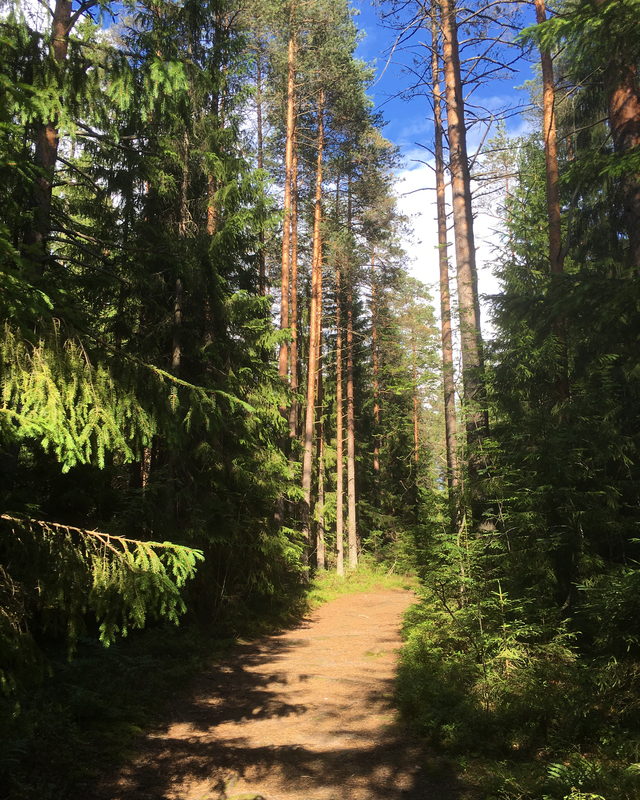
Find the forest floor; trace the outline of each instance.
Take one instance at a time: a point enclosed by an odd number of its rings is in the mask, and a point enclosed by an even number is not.
[[[230,655],[201,673],[185,693],[168,706],[165,721],[148,732],[138,744],[136,758],[118,770],[105,775],[91,790],[85,784],[83,796],[104,800],[258,800],[441,800],[456,800],[462,793],[446,762],[424,746],[399,720],[394,704],[394,679],[402,615],[415,598],[410,591],[385,590],[343,596],[317,609],[287,631],[238,644]]]

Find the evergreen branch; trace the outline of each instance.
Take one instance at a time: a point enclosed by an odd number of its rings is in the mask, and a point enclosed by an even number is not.
[[[209,403],[213,408],[217,408],[213,398],[209,397],[209,393],[223,397],[229,401],[232,406],[236,404],[240,405],[243,409],[249,413],[255,413],[255,408],[245,401],[222,390],[216,389],[206,389],[179,378],[169,372],[129,354],[125,353],[106,342],[101,338],[93,334],[89,331],[83,331],[89,336],[98,344],[113,353],[137,365],[147,369],[153,372],[160,377],[176,385],[182,386],[194,392]]]
[[[37,592],[31,595],[30,604],[59,614],[67,622],[69,649],[73,650],[87,607],[91,607],[100,623],[100,639],[107,647],[119,632],[125,636],[129,627],[142,628],[149,613],[178,623],[178,616],[187,609],[179,590],[195,574],[197,562],[205,558],[200,550],[168,542],[144,541],[39,519],[1,514],[0,520],[9,523],[13,536],[5,539],[14,566],[25,560],[48,565],[36,572]],[[10,624],[14,637],[22,626],[26,613],[18,608]],[[13,587],[0,572],[0,587],[5,593]],[[33,539],[28,540],[21,532],[29,532]]]
[[[86,263],[87,262],[69,255],[65,255],[60,257],[53,257],[53,260],[58,263],[63,262],[72,263],[82,268],[88,269],[95,272],[98,272],[112,278],[126,286],[131,287],[132,283],[116,275],[110,271],[98,266]],[[58,242],[63,240],[57,239]]]
[[[104,262],[108,260],[105,257],[92,251],[87,247],[79,242],[73,240],[55,236],[50,236],[49,241],[65,244],[70,244],[86,253],[88,255]],[[102,273],[125,285],[130,286],[129,282],[112,272],[101,267],[77,260],[75,260],[77,264],[88,269]],[[67,259],[67,256],[62,256],[63,261]]]
[[[71,170],[77,173],[86,180],[90,187],[95,190],[96,194],[104,194],[104,189],[97,184],[88,173],[81,169],[78,165],[71,162],[63,157],[59,154],[57,154],[57,161],[61,162]]]
[[[131,545],[135,547],[141,546],[168,550],[173,549],[181,549],[193,553],[198,560],[204,560],[203,551],[193,548],[189,548],[169,542],[144,541],[96,530],[91,530],[70,525],[27,517],[16,517],[6,514],[0,514],[0,519],[19,524],[30,523],[44,529],[53,529],[67,533],[74,532],[83,537],[88,536],[94,538],[118,555],[123,555],[112,543],[117,542],[125,549]]]

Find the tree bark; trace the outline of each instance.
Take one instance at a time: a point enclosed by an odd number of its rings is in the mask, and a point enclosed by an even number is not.
[[[56,118],[36,124],[34,158],[34,163],[40,172],[33,186],[29,203],[32,219],[24,240],[28,256],[31,262],[35,276],[40,277],[44,274],[47,258],[47,247],[46,243],[51,227],[51,211],[52,189],[59,145],[59,135]],[[70,30],[73,24],[71,14],[72,0],[56,0],[52,25],[52,49],[55,62],[60,72],[67,57]]]
[[[173,332],[171,368],[172,374],[178,377],[180,373],[181,366],[182,344],[182,325],[183,303],[183,282],[180,277],[176,279],[175,288],[173,318]]]
[[[316,513],[316,562],[318,570],[325,570],[325,525],[324,510],[325,502],[324,479],[324,436],[323,413],[323,378],[322,357],[321,353],[318,358],[317,381],[317,446],[318,468],[318,495]],[[319,340],[319,350],[321,351],[321,334]]]
[[[459,313],[464,395],[467,415],[467,438],[472,442],[487,427],[486,412],[483,408],[483,361],[477,274],[466,135],[455,4],[454,0],[441,0],[441,16],[443,40],[443,56],[452,188]]]
[[[189,170],[190,142],[189,133],[185,130],[182,144],[183,154],[182,172],[180,188],[179,236],[183,238],[187,236],[189,224],[188,192],[189,188]]]
[[[562,234],[559,189],[559,178],[555,113],[554,109],[555,93],[553,64],[550,51],[541,49],[541,62],[543,82],[543,132],[545,148],[546,188],[550,268],[552,274],[563,274]],[[560,369],[556,381],[556,391],[560,402],[566,401],[569,396],[569,385],[567,369],[567,343],[564,322],[559,318],[555,320],[554,327],[560,348]],[[539,25],[546,20],[545,0],[535,0],[536,18]]]
[[[294,112],[295,43],[294,12],[295,7],[292,2],[290,13],[288,49],[287,100],[287,113],[285,155],[284,198],[284,212],[281,269],[281,308],[280,329],[283,331],[289,328],[289,309],[291,249],[291,185],[293,154]],[[286,341],[282,341],[279,349],[278,370],[280,379],[286,384],[288,374],[289,349]],[[276,505],[275,520],[278,527],[284,523],[284,498],[281,494]],[[289,415],[285,406],[280,406],[280,413],[288,419]],[[286,452],[286,434],[280,441],[282,450]],[[304,554],[305,564],[308,563],[308,547],[305,547]]]
[[[611,59],[605,70],[604,77],[604,88],[607,95],[609,123],[615,152],[622,153],[640,145],[640,90],[638,80],[637,65],[628,63],[623,54],[616,54]],[[624,178],[625,219],[634,270],[640,275],[640,175],[634,174]],[[608,0],[598,0],[601,5]]]
[[[448,487],[450,491],[456,488],[459,484],[457,452],[457,423],[455,401],[454,368],[452,338],[447,230],[443,145],[443,135],[436,10],[434,5],[432,12],[432,64],[435,140],[436,199],[437,213],[439,261],[439,279],[441,307],[441,330],[446,450]]]
[[[354,570],[357,566],[358,557],[357,550],[356,499],[355,461],[355,426],[354,403],[354,368],[353,325],[353,299],[352,276],[348,276],[347,290],[347,494],[348,506],[347,510],[348,528],[349,568]]]
[[[285,156],[285,179],[282,257],[281,300],[281,330],[289,329],[289,284],[291,253],[291,238],[290,234],[291,220],[291,186],[293,147],[294,109],[294,86],[295,36],[293,20],[294,7],[292,4],[290,23],[288,49],[287,110],[287,118]],[[279,357],[279,376],[285,382],[288,374],[288,345],[284,341],[280,344]]]
[[[373,377],[373,389],[374,441],[373,466],[374,488],[374,501],[376,509],[380,507],[380,414],[379,389],[379,360],[378,341],[376,277],[375,270],[375,247],[371,244],[371,306],[372,328],[372,355]]]
[[[256,55],[256,101],[257,123],[257,161],[258,169],[262,170],[264,165],[263,144],[263,124],[262,101],[262,56],[263,40],[261,36],[258,39]],[[260,225],[259,240],[260,245],[259,256],[259,292],[261,296],[266,296],[266,269],[265,236],[263,225]]]
[[[344,531],[343,527],[344,517],[343,503],[344,489],[343,481],[344,477],[343,452],[343,395],[341,305],[341,275],[339,265],[336,272],[336,359],[336,412],[337,416],[336,425],[336,536],[337,558],[337,575],[344,576]]]
[[[310,332],[308,366],[302,478],[303,499],[301,506],[301,518],[304,547],[303,565],[308,568],[309,561],[311,486],[315,392],[322,296],[322,263],[321,240],[322,206],[322,166],[324,143],[324,127],[323,123],[324,105],[324,90],[321,90],[317,110],[318,127],[316,189],[315,196],[312,268],[310,316]]]
[[[217,190],[217,183],[213,174],[208,174],[207,199],[207,234],[212,237],[216,230],[217,224],[217,213],[215,205],[215,198]]]
[[[419,419],[418,384],[417,361],[416,343],[415,334],[412,333],[411,345],[412,349],[413,386],[413,413],[414,445],[414,461],[417,469],[419,462]]]
[[[298,286],[298,167],[297,144],[297,126],[294,120],[293,142],[291,202],[292,206],[291,215],[291,315],[290,324],[291,328],[290,361],[292,402],[289,417],[289,431],[291,439],[297,438],[298,432],[298,407],[297,392],[299,385],[298,362],[298,306],[297,302]]]

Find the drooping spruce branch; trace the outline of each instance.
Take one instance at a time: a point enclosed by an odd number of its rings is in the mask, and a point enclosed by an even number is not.
[[[59,323],[54,321],[52,330],[34,343],[28,342],[6,324],[0,345],[0,365],[3,377],[0,393],[0,429],[14,439],[37,439],[45,450],[52,450],[65,472],[78,463],[89,463],[95,459],[100,467],[104,467],[105,453],[118,451],[128,461],[134,460],[140,448],[150,446],[154,435],[159,432],[159,420],[153,409],[145,407],[135,389],[117,381],[108,365],[92,362],[81,341],[75,337],[62,337]],[[253,412],[253,406],[222,390],[207,390],[171,375],[157,366],[119,352],[124,359],[154,374],[160,386],[167,381],[172,387],[180,386],[188,389],[194,400],[218,411],[216,399],[223,397],[232,407],[239,405],[244,411]]]
[[[197,561],[203,560],[202,551],[169,542],[144,541],[39,519],[1,514],[0,519],[0,550],[8,567],[0,569],[0,594],[4,611],[0,616],[0,685],[5,692],[15,687],[14,673],[24,674],[21,661],[37,661],[39,655],[31,637],[30,624],[36,612],[42,626],[66,629],[69,651],[73,651],[87,611],[92,610],[100,626],[100,640],[107,647],[119,633],[125,636],[130,628],[143,628],[148,616],[167,619],[177,624],[179,616],[187,609],[179,591],[195,573]]]

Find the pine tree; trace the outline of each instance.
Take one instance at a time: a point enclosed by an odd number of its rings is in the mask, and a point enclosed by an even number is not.
[[[464,390],[466,406],[466,422],[470,443],[486,424],[485,413],[482,407],[482,380],[483,362],[478,289],[474,239],[469,166],[466,141],[465,115],[458,42],[458,26],[455,4],[450,0],[442,0],[440,7],[443,59],[448,130],[450,171],[452,183],[458,302]]]
[[[450,298],[447,223],[445,196],[445,167],[443,151],[443,135],[439,59],[437,6],[433,4],[431,13],[433,98],[435,134],[435,158],[437,205],[438,245],[441,309],[441,326],[444,404],[447,458],[447,480],[450,491],[456,489],[459,483],[458,464],[457,421],[456,415]]]

